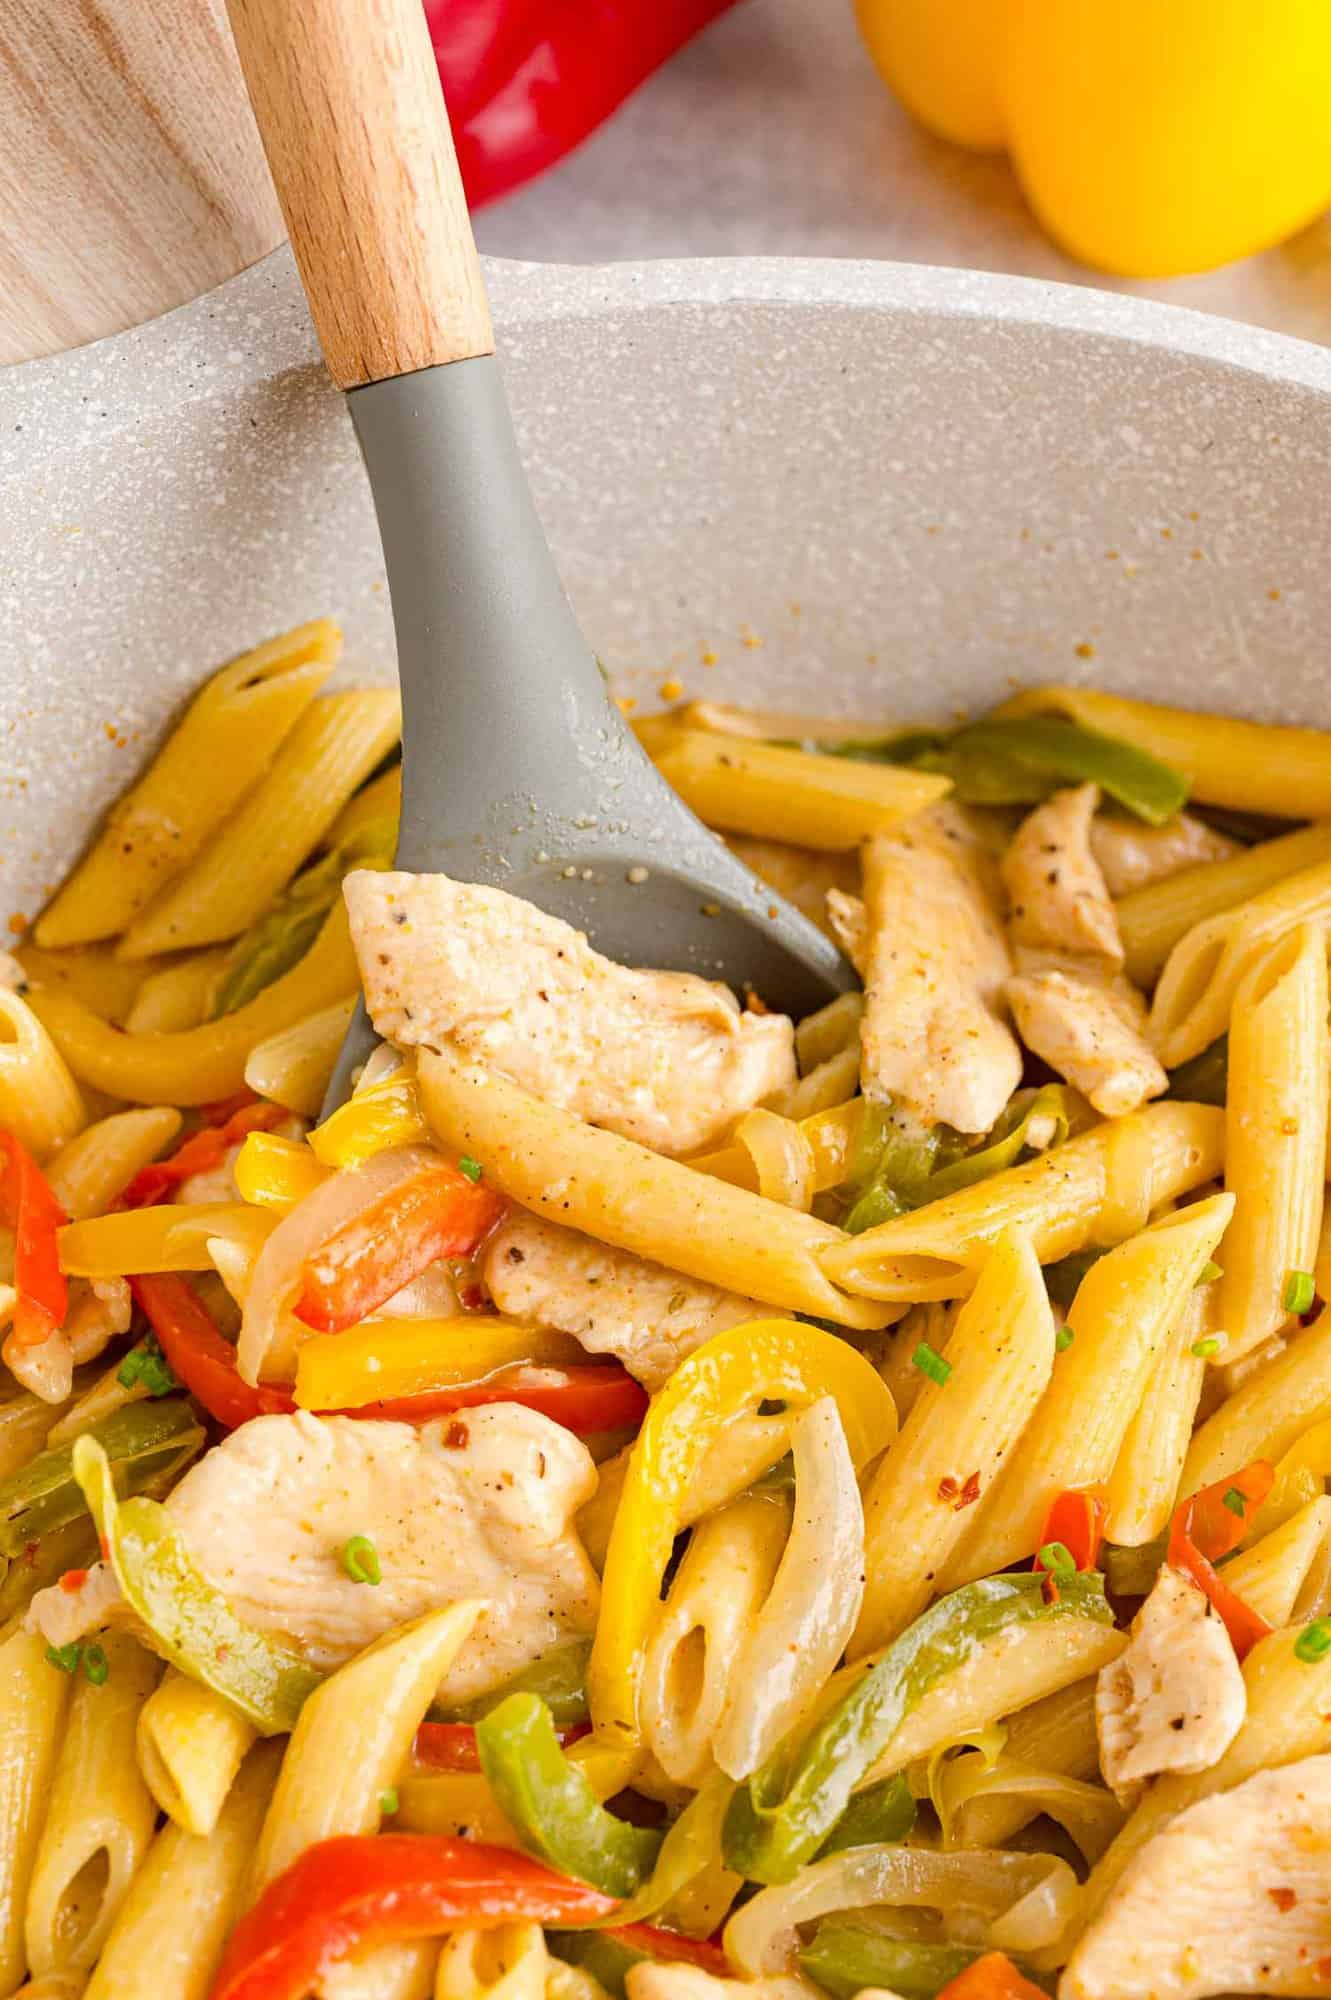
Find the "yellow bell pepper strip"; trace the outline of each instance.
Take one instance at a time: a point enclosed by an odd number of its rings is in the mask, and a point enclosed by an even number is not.
[[[209,1239],[224,1236],[257,1252],[276,1226],[278,1217],[270,1211],[239,1203],[172,1204],[118,1211],[70,1223],[60,1230],[58,1239],[61,1268],[68,1274],[92,1279],[142,1274],[213,1271],[214,1266],[208,1246]]]
[[[484,1774],[498,1805],[528,1851],[564,1873],[620,1899],[633,1896],[661,1850],[662,1834],[618,1819],[599,1803],[586,1776],[566,1757],[558,1741],[549,1708],[533,1693],[512,1694],[476,1725],[476,1744]]]
[[[316,1159],[328,1168],[346,1169],[358,1167],[378,1152],[401,1145],[433,1143],[431,1130],[420,1106],[413,1073],[397,1073],[357,1093],[308,1134],[308,1144]]]
[[[450,1319],[404,1318],[367,1321],[336,1334],[311,1336],[298,1350],[294,1398],[298,1407],[317,1411],[354,1409],[373,1402],[409,1397],[449,1385],[475,1382],[503,1368],[524,1364],[563,1367],[585,1361],[585,1352],[571,1336],[494,1316],[467,1314]]]
[[[233,1166],[233,1177],[243,1201],[283,1216],[330,1177],[328,1169],[319,1163],[305,1142],[258,1131],[247,1136]]]
[[[727,1862],[750,1879],[770,1883],[789,1881],[816,1852],[845,1812],[857,1780],[873,1766],[902,1722],[925,1694],[1000,1634],[1034,1621],[1070,1617],[1112,1625],[1101,1575],[1076,1573],[1061,1579],[1057,1599],[1046,1598],[1043,1576],[1029,1573],[982,1578],[938,1600],[897,1639],[822,1718],[798,1749],[783,1746],[736,1794],[725,1827]]]
[[[1148,278],[1209,269],[1282,242],[1331,205],[1331,11],[1319,0],[1082,0],[856,0],[860,29],[881,75],[911,113],[940,136],[976,150],[1007,149],[1027,199],[1046,230],[1071,255],[1095,267],[1129,277]]]
[[[623,1742],[638,1741],[638,1690],[646,1644],[691,1479],[725,1424],[766,1400],[779,1400],[801,1409],[830,1394],[837,1402],[852,1459],[858,1470],[885,1448],[897,1431],[896,1411],[889,1391],[872,1365],[848,1342],[803,1322],[770,1318],[736,1326],[714,1336],[683,1361],[652,1401],[631,1456],[606,1555],[601,1610],[589,1668],[588,1697],[597,1732]]]
[[[324,1678],[289,1641],[257,1632],[237,1617],[227,1601],[196,1569],[172,1518],[160,1503],[138,1496],[119,1503],[107,1453],[94,1437],[84,1434],[73,1444],[73,1471],[96,1525],[125,1601],[151,1633],[155,1648],[172,1664],[234,1705],[262,1735],[289,1733],[304,1702]]]

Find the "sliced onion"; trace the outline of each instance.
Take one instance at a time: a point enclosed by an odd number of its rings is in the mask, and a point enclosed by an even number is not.
[[[930,1792],[951,1844],[965,1845],[964,1808],[974,1801],[987,1798],[1026,1798],[1033,1816],[1043,1812],[1064,1828],[1091,1866],[1099,1859],[1124,1824],[1124,1811],[1106,1788],[1002,1754],[990,1760],[974,1752],[967,1752],[934,1766]]]
[[[296,1320],[291,1308],[300,1290],[305,1260],[333,1234],[402,1183],[436,1162],[437,1155],[420,1145],[389,1149],[370,1158],[358,1168],[337,1173],[306,1196],[279,1223],[254,1264],[237,1349],[237,1366],[242,1379],[254,1385],[259,1379],[289,1381],[293,1378],[296,1348],[311,1331]]]

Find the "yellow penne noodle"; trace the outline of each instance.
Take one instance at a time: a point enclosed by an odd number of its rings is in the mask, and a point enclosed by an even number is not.
[[[336,1001],[356,993],[357,973],[344,907],[336,905],[314,943],[298,964],[240,1009],[213,1022],[172,1034],[128,1035],[115,1030],[70,997],[40,989],[32,995],[32,1007],[79,1081],[141,1103],[192,1106],[218,1101],[238,1092],[245,1080],[247,1063],[255,1047]]]
[[[1313,1425],[1331,1416],[1331,1313],[1323,1312],[1315,1323],[1297,1336],[1284,1351],[1242,1383],[1193,1435],[1180,1482],[1180,1492],[1186,1496],[1262,1457],[1276,1462]]]
[[[7,1127],[33,1155],[43,1162],[81,1130],[88,1118],[80,1091],[58,1047],[30,1004],[16,992],[0,985],[0,1126]]]
[[[1225,1580],[1247,1605],[1275,1629],[1290,1623],[1308,1576],[1325,1549],[1331,1530],[1331,1496],[1322,1495],[1308,1502],[1279,1527],[1260,1537],[1226,1564]]]
[[[226,948],[194,952],[145,978],[123,1023],[128,1033],[166,1033],[189,1029],[210,1018],[218,989],[230,955]]]
[[[1137,985],[1150,990],[1174,947],[1196,925],[1246,902],[1296,874],[1331,859],[1331,820],[1324,820],[1250,847],[1226,858],[1190,868],[1125,895],[1115,903],[1127,974]]]
[[[950,1556],[967,1531],[971,1509],[990,1488],[1030,1420],[1048,1384],[1054,1361],[1055,1328],[1039,1264],[1027,1240],[1014,1231],[1000,1237],[980,1269],[974,1290],[961,1307],[948,1341],[946,1382],[926,1380],[903,1427],[881,1461],[865,1496],[865,1589],[861,1613],[847,1653],[852,1658],[884,1646],[924,1609]]]
[[[169,1667],[159,1685],[149,1696],[138,1716],[136,1750],[141,1773],[158,1806],[188,1834],[207,1837],[216,1827],[235,1777],[257,1736],[253,1726],[232,1705],[204,1685]]]
[[[4,1717],[5,1751],[0,1760],[0,1989],[9,1992],[21,1983],[26,1969],[24,1922],[30,1885],[62,1739],[70,1691],[70,1679],[47,1663],[45,1642],[39,1636],[19,1630],[0,1642],[0,1716]]]
[[[258,784],[211,837],[188,870],[137,920],[121,940],[120,953],[129,960],[213,943],[240,935],[271,903],[300,865],[317,848],[347,797],[399,740],[401,711],[394,690],[362,689],[325,697],[311,705],[292,730]]]
[[[491,1183],[524,1206],[624,1250],[770,1304],[861,1327],[884,1324],[892,1311],[848,1296],[820,1273],[816,1252],[847,1240],[832,1226],[710,1177],[613,1133],[589,1126],[564,1110],[540,1102],[506,1079],[445,1048],[420,1051],[417,1076],[423,1107],[442,1145],[480,1160]]]
[[[1126,1156],[1109,1120],[1031,1161],[843,1241],[820,1253],[821,1266],[837,1283],[873,1298],[913,1302],[960,1297],[970,1290],[987,1247],[1009,1226],[1028,1234],[1042,1264],[1051,1263],[1089,1246],[1112,1240],[1103,1226],[1105,1216],[1141,1203],[1141,1184],[1120,1190],[1112,1178],[1117,1156],[1120,1168]],[[1197,1187],[1217,1175],[1223,1160],[1224,1113],[1213,1106],[1160,1102],[1137,1114],[1137,1130],[1150,1136],[1149,1209]]]
[[[13,2000],[82,2000],[87,1990],[86,1977],[80,1970],[57,1973],[26,1981],[13,1996]]]
[[[1215,1285],[1197,1288],[1159,1351],[1143,1398],[1130,1420],[1108,1481],[1106,1535],[1114,1543],[1134,1547],[1150,1541],[1164,1531],[1174,1506],[1206,1370],[1205,1358],[1193,1352],[1194,1344],[1212,1332]]]
[[[1194,926],[1171,952],[1152,1000],[1149,1031],[1161,1061],[1170,1069],[1192,1058],[1227,1031],[1236,993],[1244,976],[1276,941],[1304,924],[1314,924],[1324,937],[1331,918],[1331,859],[1282,881],[1241,905]]]
[[[818,1064],[804,1075],[775,1102],[778,1109],[791,1119],[802,1121],[843,1103],[858,1086],[861,1054],[858,1036],[841,1050]]]
[[[271,1211],[237,1203],[167,1204],[94,1217],[68,1225],[59,1234],[61,1265],[68,1274],[93,1278],[170,1271],[205,1271],[216,1267],[209,1247],[210,1239],[226,1238],[246,1247],[261,1247],[280,1219]]]
[[[229,1792],[216,1825],[207,1836],[194,1835],[170,1819],[156,1836],[113,1925],[87,1989],[88,2000],[158,2000],[200,2000],[207,1993],[231,1925],[240,1912],[245,1881],[276,1778],[283,1745],[264,1742],[251,1751]]]
[[[60,1150],[47,1167],[47,1180],[71,1221],[101,1214],[140,1169],[166,1151],[181,1130],[181,1114],[172,1107],[160,1106],[117,1112],[88,1126]]]
[[[435,2000],[545,2000],[550,1958],[540,1925],[513,1922],[488,1932],[459,1931],[447,1940],[440,1954],[434,1991]]]
[[[349,797],[326,834],[324,844],[329,850],[335,849],[363,830],[389,822],[396,824],[400,816],[402,784],[402,768],[399,762],[380,774]]]
[[[256,1043],[244,1065],[244,1081],[251,1090],[301,1116],[317,1117],[354,1010],[354,999],[347,996]]]
[[[853,1045],[857,1050],[864,1007],[863,993],[847,991],[798,1023],[795,1029],[795,1049],[801,1073],[806,1074]]]
[[[761,709],[699,699],[690,701],[663,716],[646,718],[637,727],[658,722],[747,739],[809,743],[877,742],[903,733],[903,724],[887,721],[869,721],[856,717],[809,716],[795,711]]]
[[[1169,1215],[1093,1264],[1079,1287],[1066,1323],[1074,1338],[1059,1357],[1050,1384],[1022,1438],[1022,1450],[977,1509],[974,1524],[943,1577],[944,1588],[996,1571],[1035,1551],[1046,1512],[1060,1491],[1107,1481],[1151,1378],[1155,1363],[1188,1306],[1201,1271],[1211,1257],[1233,1209],[1232,1197],[1221,1194]]]
[[[818,850],[847,850],[939,800],[951,789],[948,778],[891,765],[852,761],[769,744],[742,742],[701,731],[676,729],[655,756],[658,768],[689,806],[712,827]]]
[[[1326,942],[1319,928],[1304,923],[1275,942],[1251,966],[1237,989],[1230,1021],[1226,1115],[1225,1184],[1237,1201],[1221,1252],[1219,1319],[1226,1332],[1225,1361],[1231,1364],[1284,1326],[1290,1315],[1284,1300],[1293,1273],[1313,1273],[1323,1212],[1329,1076]]]
[[[1313,819],[1331,815],[1331,734],[1315,729],[1258,723],[1118,696],[1102,690],[1056,685],[1023,691],[995,711],[1000,718],[1053,713],[1138,746],[1185,775],[1193,798],[1202,803],[1264,815]]]
[[[430,2000],[440,1948],[437,1939],[381,1946],[365,1953],[353,1954],[331,1966],[320,1980],[320,2000]]]
[[[341,649],[341,633],[331,621],[322,618],[268,642],[224,666],[206,683],[165,742],[143,779],[117,802],[96,842],[37,922],[37,943],[50,949],[113,936],[122,931],[162,888],[187,867],[211,833],[268,767],[275,752],[330,674]]]
[[[465,1601],[429,1613],[388,1634],[343,1666],[308,1698],[298,1718],[256,1852],[251,1888],[255,1895],[313,1842],[339,1834],[374,1832],[379,1827],[382,1794],[397,1782],[420,1724],[445,1672],[466,1640],[483,1608],[479,1601]]]
[[[156,1810],[133,1753],[138,1716],[161,1671],[160,1662],[128,1634],[107,1632],[101,1638],[108,1671],[100,1686],[81,1673],[73,1689],[27,1899],[24,1928],[28,1964],[35,1974],[93,1965],[152,1838]]]

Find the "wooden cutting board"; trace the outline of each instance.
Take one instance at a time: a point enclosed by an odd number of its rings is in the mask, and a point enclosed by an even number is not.
[[[285,232],[247,100],[221,0],[5,0],[0,7],[0,364],[49,354],[137,324],[213,287],[273,249]]]

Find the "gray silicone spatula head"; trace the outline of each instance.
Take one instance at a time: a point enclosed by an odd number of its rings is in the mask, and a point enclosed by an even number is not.
[[[694,970],[756,991],[769,1006],[801,1014],[847,988],[853,975],[833,945],[738,862],[661,780],[614,705],[565,598],[526,483],[493,353],[489,317],[420,0],[229,0],[241,58],[324,353],[348,400],[373,487],[392,597],[403,701],[404,787],[398,865],[502,887],[585,929],[598,949],[621,962]]]

